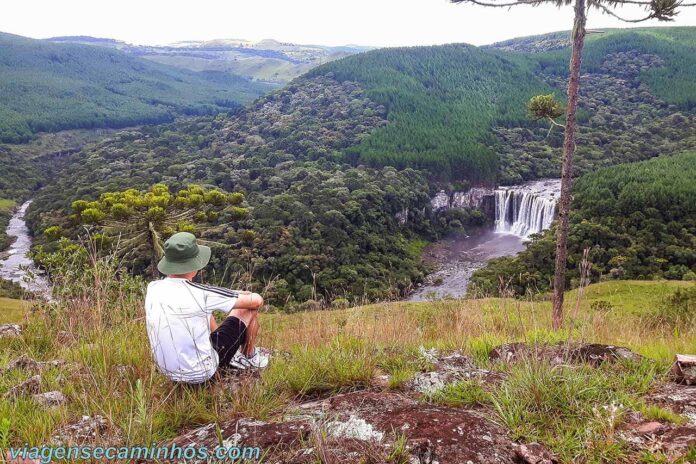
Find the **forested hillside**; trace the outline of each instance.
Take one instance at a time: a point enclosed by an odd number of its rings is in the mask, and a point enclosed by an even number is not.
[[[657,278],[696,280],[696,189],[693,182],[696,177],[696,151],[603,169],[580,178],[574,188],[574,197],[569,240],[568,279],[578,281],[580,273],[579,266],[585,249],[589,250],[588,259],[593,264],[589,277],[594,281],[604,278],[652,279]],[[490,262],[487,267],[476,272],[472,280],[474,290],[487,294],[497,294],[500,289],[500,277],[518,294],[542,292],[550,288],[554,267],[554,230],[550,230],[533,239],[528,248],[517,256],[500,258]]]
[[[446,46],[384,49],[353,56],[314,69],[309,76],[329,74],[339,81],[356,81],[367,89],[367,96],[387,109],[389,124],[373,133],[360,144],[347,151],[347,160],[379,166],[389,165],[399,168],[409,167],[428,170],[431,174],[444,180],[470,180],[476,182],[494,183],[497,175],[497,157],[491,147],[493,140],[489,129],[494,125],[507,124],[525,124],[525,102],[533,95],[549,91],[549,87],[531,71],[524,61],[501,56],[467,45],[444,45]]]
[[[61,44],[0,33],[0,142],[22,142],[30,139],[34,133],[72,128],[121,127],[145,123],[160,123],[170,121],[177,115],[199,115],[238,110],[241,103],[249,102],[266,91],[266,86],[224,73],[214,72],[198,73],[158,64],[108,48],[75,44]]]
[[[557,131],[547,138],[548,124],[531,122],[526,116],[526,101],[534,94],[555,92],[560,99],[564,97],[569,51],[563,32],[515,40],[491,47],[477,48],[465,45],[385,49],[357,55],[316,68],[308,75],[313,76],[328,74],[339,81],[355,81],[365,88],[367,96],[385,107],[389,124],[375,131],[358,145],[345,151],[349,162],[383,166],[410,167],[427,170],[430,178],[478,183],[513,183],[539,178],[558,176],[562,133]],[[696,122],[693,109],[696,96],[696,28],[651,28],[626,31],[612,30],[590,36],[585,53],[576,173],[580,175],[603,166],[635,161],[696,147]]]

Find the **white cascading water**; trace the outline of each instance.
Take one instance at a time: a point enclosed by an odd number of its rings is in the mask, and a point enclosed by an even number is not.
[[[509,233],[523,237],[527,237],[532,234],[537,233],[549,228],[555,216],[557,199],[560,188],[560,180],[553,179],[533,182],[518,186],[498,189],[495,192],[495,205],[496,211],[495,232]]]

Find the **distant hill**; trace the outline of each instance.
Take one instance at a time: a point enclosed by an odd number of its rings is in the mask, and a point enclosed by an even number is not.
[[[114,49],[68,43],[57,43],[0,33],[0,142],[19,142],[28,140],[36,132],[74,128],[121,127],[143,123],[170,122],[176,115],[211,114],[238,109],[242,103],[249,102],[269,89],[266,85],[251,82],[241,77],[219,72],[194,72],[152,62]],[[102,44],[104,39],[94,39]]]
[[[258,81],[279,85],[286,83],[318,65],[368,50],[371,48],[354,45],[339,46],[305,45],[296,44],[267,39],[257,42],[240,39],[219,39],[208,41],[183,41],[168,45],[154,46],[136,45],[112,39],[98,38],[86,36],[53,37],[47,40],[62,43],[77,43],[109,47],[156,62],[194,71],[220,71],[242,76]]]

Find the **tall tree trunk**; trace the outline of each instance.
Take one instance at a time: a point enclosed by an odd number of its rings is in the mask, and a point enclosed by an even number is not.
[[[553,311],[552,320],[554,329],[560,328],[563,322],[563,305],[567,256],[567,243],[571,198],[572,176],[572,159],[575,149],[576,127],[576,116],[579,94],[579,85],[582,54],[586,32],[586,0],[575,0],[575,19],[572,34],[572,51],[570,65],[570,74],[567,93],[568,101],[566,117],[561,176],[561,189],[559,203],[559,217],[556,238],[556,255],[554,279]]]

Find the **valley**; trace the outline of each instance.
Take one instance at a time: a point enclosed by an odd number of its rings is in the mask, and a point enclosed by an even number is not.
[[[482,47],[460,44],[370,49],[231,40],[182,42],[162,47],[142,47],[83,35],[36,40],[0,33],[0,96],[0,145],[0,444],[0,456],[8,446],[76,444],[80,446],[203,445],[213,449],[239,444],[263,448],[263,463],[362,463],[687,464],[696,461],[696,373],[675,367],[675,356],[696,350],[696,27],[607,29],[588,36],[582,73],[562,325],[553,326],[550,296],[554,274],[562,131],[547,119],[535,120],[527,104],[533,96],[555,95],[563,106],[569,59],[567,32],[520,38]],[[271,360],[266,369],[235,370],[201,387],[171,382],[153,362],[147,284],[157,278],[163,241],[177,232],[192,232],[213,256],[194,281],[258,293],[264,301],[248,311],[261,325],[258,343]],[[206,313],[201,328],[204,339],[211,324]]]
[[[42,172],[48,164],[56,167],[26,216],[40,249],[56,252],[58,244],[42,235],[47,228],[59,228],[66,239],[77,240],[82,227],[70,205],[75,200],[95,201],[102,193],[135,188],[144,191],[161,182],[176,190],[193,182],[243,194],[250,215],[226,227],[211,229],[209,238],[226,244],[215,274],[251,289],[262,290],[276,307],[331,306],[333,300],[359,301],[406,298],[428,273],[420,258],[421,243],[446,239],[451,233],[463,238],[493,224],[495,212],[465,200],[458,207],[439,210],[431,201],[441,191],[447,196],[459,191],[464,200],[481,191],[557,176],[561,133],[527,118],[524,105],[531,95],[562,90],[563,74],[559,67],[567,58],[564,49],[546,48],[544,36],[524,40],[541,44],[531,52],[515,50],[513,40],[503,49],[460,45],[373,50],[324,64],[234,113],[182,118],[168,124],[138,126],[108,134],[55,162],[29,161],[15,145],[7,148],[26,172]],[[650,30],[606,31],[588,41],[588,74],[584,76],[576,172],[577,177],[617,164],[671,155],[696,147],[696,119],[690,106],[692,96],[687,86],[670,96],[655,76],[669,72],[679,76],[693,65],[693,29],[667,28],[654,35]],[[36,187],[2,195],[14,201],[26,200]],[[518,251],[511,242],[486,252],[495,255]],[[477,254],[474,267],[459,263],[467,276],[485,260]],[[654,270],[661,276],[676,264],[667,256],[665,265]],[[143,271],[138,263],[123,263],[134,272]],[[674,37],[681,39],[670,53],[665,52]],[[691,257],[677,264],[692,267]],[[529,231],[516,230],[508,230],[525,237]],[[496,292],[489,280],[485,291]],[[470,245],[479,247],[480,236]],[[547,266],[535,280],[549,272]],[[550,226],[548,213],[543,227]]]
[[[166,65],[193,71],[214,71],[223,72],[274,85],[283,85],[296,78],[318,65],[354,54],[369,50],[373,48],[353,45],[339,46],[303,45],[268,39],[257,42],[239,39],[221,39],[206,41],[186,41],[163,45],[135,45],[116,40],[82,36],[56,37],[47,40],[58,43],[75,43],[113,48],[135,56]]]

